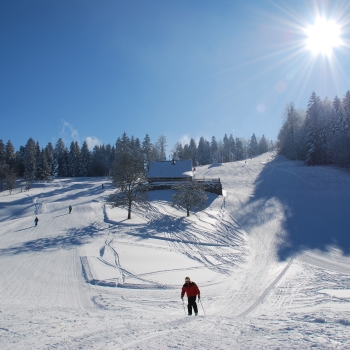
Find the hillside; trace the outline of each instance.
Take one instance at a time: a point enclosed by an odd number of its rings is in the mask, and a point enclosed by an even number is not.
[[[213,349],[350,349],[350,214],[350,173],[334,167],[308,167],[273,154],[267,153],[246,161],[197,167],[196,177],[221,178],[224,196],[209,194],[206,208],[187,217],[185,213],[170,206],[172,191],[154,191],[149,194],[151,209],[147,211],[134,211],[129,221],[125,210],[111,208],[105,203],[113,188],[108,178],[78,178],[56,179],[50,183],[36,183],[29,192],[0,192],[0,341],[2,349]],[[198,317],[186,315],[179,294],[186,275],[200,286],[202,297]],[[34,227],[35,213],[39,219],[38,227]],[[72,214],[67,213],[69,204],[73,207]]]

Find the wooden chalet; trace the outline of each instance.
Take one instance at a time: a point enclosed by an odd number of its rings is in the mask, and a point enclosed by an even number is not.
[[[192,160],[181,160],[177,161],[174,160],[170,161],[157,161],[151,162],[149,170],[147,177],[149,183],[159,182],[176,181],[192,180],[193,176],[192,167]]]
[[[149,170],[147,175],[147,179],[150,185],[148,189],[153,190],[171,189],[174,184],[179,181],[184,181],[188,180],[193,181],[197,181],[203,183],[205,190],[222,196],[222,187],[221,183],[220,178],[216,179],[199,179],[194,177],[192,165],[192,160],[181,160],[177,161],[173,160],[171,161],[159,161],[151,162]]]

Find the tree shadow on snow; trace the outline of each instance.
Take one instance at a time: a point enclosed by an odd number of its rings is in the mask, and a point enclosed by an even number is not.
[[[208,169],[215,167],[219,167],[222,166],[222,163],[213,163],[209,165]]]
[[[254,208],[254,213],[250,213],[240,219],[241,224],[251,224],[259,225],[258,215],[251,215],[264,211],[273,218],[275,214],[267,209],[269,199],[276,199],[283,205],[285,217],[283,228],[287,236],[281,237],[283,241],[278,248],[278,255],[281,260],[285,260],[289,257],[308,249],[318,249],[324,251],[328,251],[331,245],[338,248],[346,255],[350,255],[350,212],[350,181],[342,181],[343,176],[350,176],[335,168],[321,167],[294,166],[284,157],[279,156],[265,166],[255,183],[254,197],[247,204]],[[321,175],[316,184],[312,177],[316,174]],[[339,186],[334,186],[334,178]]]
[[[10,247],[8,248],[0,249],[0,255],[5,256],[15,255],[27,253],[50,251],[58,249],[71,249],[78,246],[88,243],[91,238],[96,235],[99,234],[100,230],[92,224],[90,226],[80,229],[73,229],[69,230],[64,234],[56,236],[41,238],[25,242],[19,245]]]
[[[151,220],[149,224],[143,226],[138,228],[135,228],[134,232],[138,233],[141,236],[147,238],[154,236],[154,235],[166,233],[170,235],[182,232],[186,230],[191,223],[185,221],[185,218],[177,218],[170,216],[163,216],[162,218],[156,219]]]
[[[166,190],[161,190],[149,191],[147,195],[147,197],[150,202],[155,201],[155,202],[159,201],[163,201],[170,206],[172,205],[173,200],[173,196],[176,192],[176,191],[172,189],[168,189]],[[210,192],[205,192],[208,198],[203,208],[199,209],[191,208],[190,213],[190,214],[203,211],[209,207],[218,197],[218,195]],[[184,217],[186,217],[186,210],[182,208],[183,214],[184,212]]]
[[[207,231],[202,227],[198,227],[184,217],[179,218],[170,216],[164,216],[161,218],[152,219],[148,224],[141,227],[135,227],[127,233],[137,236],[141,239],[156,239],[170,242],[185,243],[208,246],[221,246],[224,245],[217,242],[201,242],[198,238],[198,236],[208,236],[212,237],[212,231]]]
[[[34,225],[33,225],[29,226],[29,227],[14,231],[14,232],[18,232],[23,231],[28,229],[33,228]]]
[[[65,214],[58,215],[51,218],[55,218],[64,216],[69,215],[69,213],[65,213]]]

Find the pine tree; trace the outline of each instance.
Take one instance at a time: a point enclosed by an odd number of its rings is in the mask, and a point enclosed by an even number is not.
[[[144,165],[147,170],[149,170],[149,168],[151,161],[151,154],[153,146],[151,142],[151,140],[148,134],[147,133],[142,143],[142,151],[144,159]]]
[[[45,148],[46,155],[48,167],[49,169],[50,177],[52,177],[54,176],[56,172],[56,168],[55,153],[53,146],[51,142],[49,142]]]
[[[108,143],[105,147],[103,144],[103,149],[100,151],[102,151],[103,159],[102,165],[103,167],[103,173],[102,175],[106,176],[110,176],[111,169],[113,164],[115,160],[115,154],[114,147],[113,147],[109,144]]]
[[[15,155],[15,151],[14,147],[11,142],[9,139],[5,147],[6,158],[6,162],[9,166],[10,168],[14,170],[15,168],[16,162]]]
[[[236,138],[236,160],[243,160],[245,158],[244,153],[244,148],[243,144],[242,139],[238,138]]]
[[[131,147],[130,142],[130,140],[126,133],[127,132],[124,132],[121,138],[121,147],[120,151],[125,152],[129,152]]]
[[[80,170],[79,172],[81,176],[86,177],[87,177],[89,173],[89,169],[91,160],[91,153],[89,150],[88,145],[86,141],[84,141],[81,148],[80,155]]]
[[[29,183],[33,180],[35,179],[36,163],[36,149],[37,151],[36,145],[33,139],[31,138],[30,137],[26,144],[25,148],[24,169],[24,177],[26,181],[27,185],[27,190],[29,190]]]
[[[305,139],[306,147],[306,161],[308,165],[320,164],[320,151],[319,128],[320,128],[319,123],[320,106],[321,104],[320,98],[313,92],[309,100],[306,115],[305,125],[306,127],[306,141]]]
[[[171,150],[172,156],[175,160],[182,160],[184,159],[183,152],[184,154],[182,143],[180,142],[176,142],[172,151]]]
[[[210,143],[211,150],[212,162],[217,162],[218,160],[217,158],[218,144],[215,137],[216,136],[212,136],[211,145]]]
[[[107,144],[105,147],[105,153],[104,162],[105,160],[104,167],[105,171],[104,175],[109,176],[110,176],[111,169],[113,164],[114,164],[115,158],[115,147],[110,145],[111,144]]]
[[[344,117],[346,124],[346,128],[349,133],[350,131],[350,91],[348,90],[345,95],[342,101],[343,110],[344,112]]]
[[[116,141],[115,147],[116,151],[116,158],[118,158],[118,154],[122,153],[123,151],[123,146],[122,144],[121,139],[119,136]]]
[[[68,172],[69,176],[75,177],[80,176],[80,150],[79,145],[77,141],[72,141],[70,146],[69,155],[68,160],[69,158],[68,165]]]
[[[340,133],[344,134],[347,130],[347,125],[346,121],[345,114],[343,107],[342,101],[336,96],[334,99],[333,103],[333,107],[334,109],[336,122],[335,126],[336,130],[336,133]]]
[[[62,161],[62,177],[67,177],[71,176],[70,170],[69,167],[70,156],[68,148],[65,148],[63,152]]]
[[[229,142],[229,146],[230,160],[228,161],[233,161],[235,160],[236,146],[235,141],[232,134],[230,134],[228,142]]]
[[[122,157],[124,153],[131,153],[131,149],[130,140],[126,133],[124,132],[121,138],[119,136],[116,142],[116,161],[118,161],[119,157]]]
[[[36,144],[35,149],[36,147],[35,156],[35,179],[42,180],[41,177],[42,171],[42,157],[39,142],[36,142]]]
[[[224,159],[224,147],[223,140],[219,140],[217,143],[217,147],[218,147],[216,152],[216,156],[217,162],[223,163]]]
[[[342,101],[336,96],[333,101],[333,106],[331,135],[331,144],[329,148],[331,150],[327,153],[330,153],[332,160],[332,162],[342,167],[346,167],[350,165],[350,141],[347,121],[345,107],[346,109],[346,102]]]
[[[183,159],[186,160],[191,160],[192,158],[192,153],[190,149],[188,144],[185,144],[183,148]]]
[[[15,173],[16,173],[18,177],[24,177],[25,169],[25,157],[26,149],[24,146],[20,146],[19,152],[18,150],[16,153],[16,162]]]
[[[205,141],[203,137],[200,137],[199,144],[198,142],[197,155],[198,163],[199,165],[203,165],[206,164],[204,159],[205,155]]]
[[[4,185],[5,180],[8,172],[9,170],[9,166],[5,163],[1,163],[0,166],[0,191],[3,191]]]
[[[190,159],[192,159],[192,164],[195,166],[197,166],[198,163],[197,158],[197,146],[195,141],[192,137],[190,140],[189,148],[190,154],[191,154]]]
[[[264,135],[263,135],[259,142],[258,149],[259,147],[259,154],[262,154],[267,152],[268,150],[268,143]]]
[[[51,170],[47,160],[47,153],[45,148],[43,148],[40,153],[40,159],[41,157],[40,165],[40,169],[38,172],[38,178],[43,181],[46,181],[51,180]]]
[[[60,137],[55,146],[55,152],[54,150],[56,165],[57,165],[56,170],[57,168],[57,176],[60,177],[67,176],[66,169],[67,167],[65,154],[66,148],[62,139]]]
[[[212,162],[211,152],[210,145],[209,141],[205,140],[204,151],[204,164],[211,164]]]
[[[6,163],[6,157],[5,146],[2,139],[0,139],[0,165]]]
[[[130,149],[132,154],[134,153],[136,146],[136,140],[132,134],[130,141]]]
[[[198,164],[200,165],[204,165],[212,163],[211,162],[211,158],[210,143],[202,137],[201,137],[198,144],[197,153]]]
[[[222,162],[229,162],[230,157],[229,156],[229,144],[227,135],[225,132],[225,134],[222,141],[223,141],[222,158]]]
[[[303,118],[301,114],[295,108],[294,103],[289,103],[291,104],[287,104],[284,114],[284,121],[278,135],[278,140],[280,153],[291,159],[296,159],[301,157],[301,144],[302,136]]]
[[[90,174],[92,176],[100,176],[104,175],[104,168],[102,158],[101,146],[97,145],[93,148],[91,157]]]
[[[248,155],[249,157],[253,157],[257,155],[258,153],[258,144],[257,139],[254,133],[253,134],[250,140],[248,148]]]
[[[7,172],[6,175],[6,180],[7,190],[8,190],[11,195],[14,188],[15,188],[16,180],[16,175],[13,169],[9,167]]]

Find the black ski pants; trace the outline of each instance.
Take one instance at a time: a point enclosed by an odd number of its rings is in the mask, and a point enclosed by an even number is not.
[[[192,297],[188,297],[188,314],[191,315],[192,315],[192,306],[194,311],[196,313],[198,313],[198,310],[196,300],[196,296],[190,296]]]

